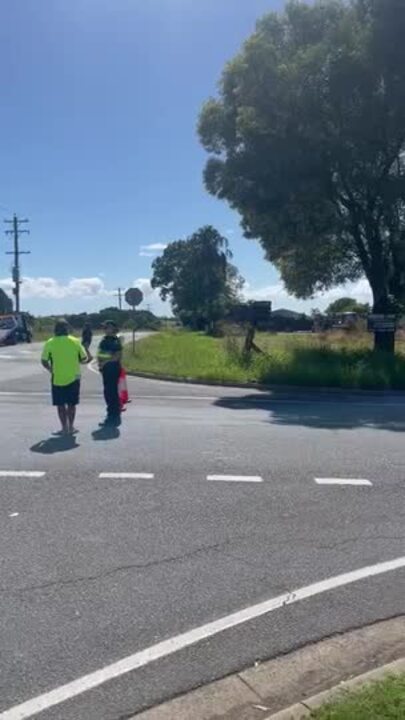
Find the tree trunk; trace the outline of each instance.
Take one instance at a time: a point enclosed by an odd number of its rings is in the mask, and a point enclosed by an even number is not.
[[[374,349],[377,351],[381,351],[393,354],[395,353],[395,332],[375,332],[374,337]]]

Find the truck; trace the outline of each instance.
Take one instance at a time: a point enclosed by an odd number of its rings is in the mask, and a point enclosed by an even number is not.
[[[0,315],[0,346],[9,345],[14,345],[18,343],[30,343],[32,340],[32,332],[27,315],[23,313],[10,313]]]

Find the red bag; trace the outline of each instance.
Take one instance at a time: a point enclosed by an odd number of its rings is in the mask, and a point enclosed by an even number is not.
[[[120,403],[121,412],[125,411],[125,405],[130,402],[129,398],[126,374],[125,369],[121,368],[118,384],[118,391]]]

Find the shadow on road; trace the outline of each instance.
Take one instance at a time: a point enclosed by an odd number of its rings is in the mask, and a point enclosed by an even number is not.
[[[107,426],[93,432],[92,436],[95,441],[106,441],[118,439],[120,436],[120,430],[116,427],[111,427]]]
[[[30,450],[35,453],[44,454],[48,455],[72,450],[80,447],[76,440],[75,436],[69,435],[64,436],[53,437],[43,440],[33,445]]]
[[[383,399],[370,399],[358,397],[316,397],[294,398],[290,396],[283,398],[281,394],[274,393],[270,396],[254,394],[238,397],[226,396],[218,398],[215,403],[216,406],[233,410],[269,410],[268,423],[289,426],[301,426],[320,429],[343,429],[366,428],[399,432],[405,432],[405,397],[403,403],[399,401],[384,403]]]

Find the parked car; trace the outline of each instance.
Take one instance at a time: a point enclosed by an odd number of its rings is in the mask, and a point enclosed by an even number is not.
[[[12,313],[4,315],[0,315],[0,345],[14,345],[23,342],[30,343],[32,340],[32,332],[25,314],[23,313]]]

